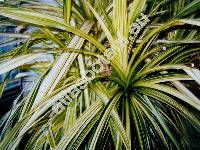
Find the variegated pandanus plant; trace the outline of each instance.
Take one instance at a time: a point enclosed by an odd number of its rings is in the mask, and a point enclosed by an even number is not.
[[[9,111],[1,117],[0,149],[4,150],[19,149],[37,150],[44,149],[68,150],[81,149],[115,149],[119,150],[124,149],[145,149],[199,149],[200,133],[200,72],[197,68],[198,62],[192,62],[193,58],[200,54],[200,22],[199,18],[200,0],[83,0],[6,0],[0,3],[0,27],[14,26],[17,30],[16,32],[0,33],[5,39],[0,41],[0,46],[17,44],[18,46],[5,53],[0,53],[0,74],[5,76],[0,87],[0,94],[4,93],[4,88],[9,81],[5,75],[16,69],[20,69],[21,73],[13,80],[30,78],[33,84],[28,84],[29,90],[24,95],[25,86],[22,90],[22,93],[15,99]],[[99,57],[108,63],[102,62],[103,69],[93,76],[89,75],[92,66]],[[112,50],[114,58],[109,60],[103,55],[108,49]],[[71,97],[71,91],[85,85],[77,96]],[[62,105],[62,109],[58,108],[51,116],[57,102]],[[115,41],[121,38],[125,41],[124,45]],[[70,102],[67,97],[71,98]]]

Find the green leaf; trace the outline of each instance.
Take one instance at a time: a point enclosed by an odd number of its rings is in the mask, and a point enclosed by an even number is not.
[[[192,2],[187,5],[184,9],[175,16],[175,18],[180,18],[185,16],[191,13],[200,9],[200,0],[193,0]]]
[[[118,93],[117,95],[113,97],[107,105],[104,113],[99,124],[98,125],[98,126],[94,135],[91,143],[90,144],[90,149],[93,150],[95,149],[96,145],[97,142],[104,127],[108,121],[111,114],[110,114],[112,110],[115,106],[120,97],[121,97],[122,93]]]
[[[65,23],[69,24],[70,23],[71,11],[71,6],[72,8],[71,4],[72,6],[71,1],[72,0],[63,0],[63,9],[64,19]]]
[[[25,55],[24,55],[17,57],[14,58],[3,62],[0,65],[0,74],[3,74],[14,69],[23,65],[34,60],[35,59],[42,56],[46,56],[43,54],[27,54]]]
[[[57,146],[56,149],[62,149],[66,148],[71,141],[74,140],[78,139],[84,129],[86,129],[89,124],[102,109],[103,107],[102,103],[99,101],[98,101],[95,103],[80,116],[78,120],[75,121],[73,125],[65,134],[60,141]],[[81,143],[82,140],[79,139]],[[84,133],[86,134],[89,132]],[[81,135],[84,136],[86,135]]]
[[[47,133],[47,137],[49,144],[51,148],[51,149],[55,149],[56,145],[55,140],[52,129],[52,125],[50,123],[48,129]]]
[[[134,0],[131,5],[131,11],[129,15],[129,25],[132,25],[130,24],[136,21],[136,20],[140,15],[140,14],[143,10],[145,6],[146,2],[146,0]]]
[[[179,150],[180,146],[178,142],[175,138],[173,134],[172,136],[172,134],[163,117],[161,117],[161,116],[157,111],[151,102],[146,95],[145,98],[147,100],[147,104],[148,102],[150,109],[151,107],[152,112],[154,115],[158,120],[162,127],[166,133],[170,138]]]

